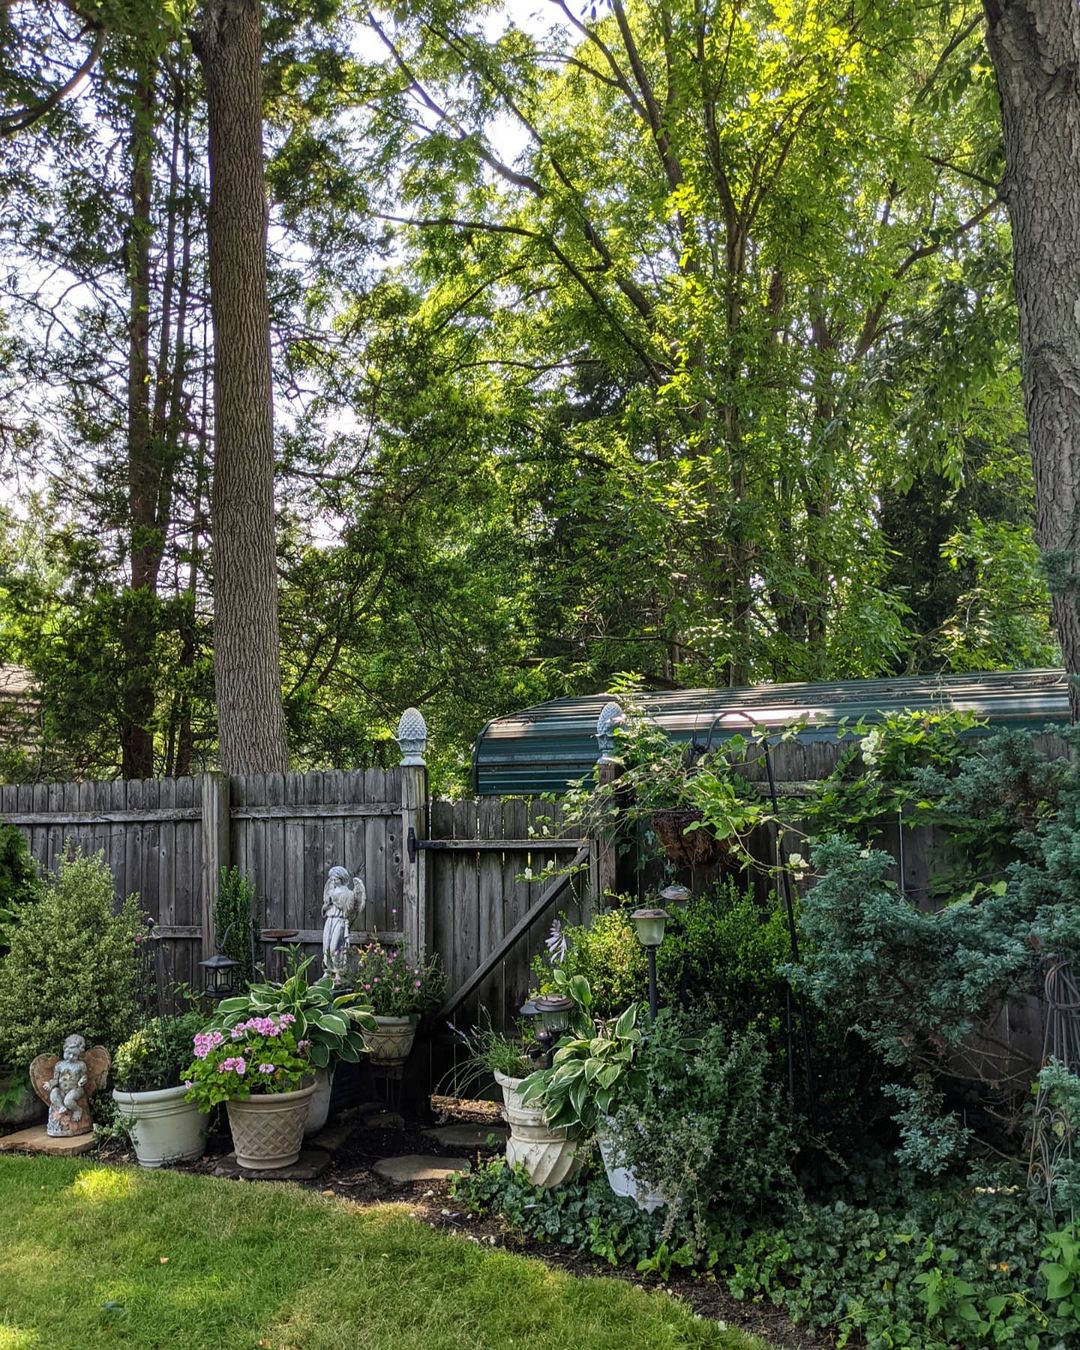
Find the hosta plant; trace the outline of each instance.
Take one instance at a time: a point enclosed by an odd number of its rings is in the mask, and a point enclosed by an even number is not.
[[[281,1017],[284,1013],[294,1020],[290,1024],[297,1040],[309,1042],[307,1054],[313,1067],[326,1068],[339,1059],[355,1064],[366,1051],[362,1032],[376,1027],[370,1008],[356,993],[339,994],[329,975],[309,984],[307,976],[313,957],[295,964],[283,982],[253,983],[246,993],[223,1000],[219,1005],[211,1022],[211,1028],[226,1032],[252,1017]]]
[[[634,1003],[616,1019],[601,1024],[593,1036],[571,1035],[562,1039],[553,1053],[551,1067],[538,1070],[525,1079],[521,1089],[523,1105],[542,1105],[548,1123],[554,1128],[567,1128],[575,1133],[586,1134],[594,1130],[599,1119],[610,1115],[642,1075],[641,1058],[645,1045],[640,1006]]]

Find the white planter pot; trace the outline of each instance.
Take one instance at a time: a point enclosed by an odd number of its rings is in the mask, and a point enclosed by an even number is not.
[[[615,1194],[633,1199],[638,1206],[650,1213],[667,1203],[665,1195],[651,1189],[637,1178],[632,1169],[619,1165],[619,1158],[613,1143],[606,1130],[601,1125],[597,1131],[597,1139],[610,1187]]]
[[[568,1138],[566,1129],[553,1129],[546,1123],[542,1110],[538,1107],[523,1105],[519,1089],[522,1081],[496,1072],[494,1076],[502,1091],[504,1102],[503,1116],[510,1128],[510,1136],[506,1148],[506,1160],[512,1166],[521,1164],[532,1184],[548,1188],[562,1184],[576,1173],[581,1165],[577,1141]]]
[[[305,1136],[313,1135],[323,1129],[328,1119],[335,1065],[331,1064],[328,1068],[315,1070],[315,1090],[312,1098],[304,1131]]]
[[[371,1062],[386,1067],[403,1065],[410,1053],[415,1035],[418,1018],[414,1015],[403,1017],[375,1016],[376,1030],[365,1030],[363,1034]]]
[[[310,1103],[315,1093],[315,1084],[293,1092],[259,1095],[253,1095],[246,1100],[232,1099],[226,1103],[237,1163],[243,1168],[254,1170],[272,1170],[290,1166],[296,1162],[299,1156]]]
[[[149,1168],[158,1168],[167,1163],[193,1161],[203,1155],[209,1119],[196,1105],[185,1100],[187,1089],[182,1086],[152,1091],[126,1093],[115,1089],[112,1095],[124,1124],[130,1135],[139,1165]]]

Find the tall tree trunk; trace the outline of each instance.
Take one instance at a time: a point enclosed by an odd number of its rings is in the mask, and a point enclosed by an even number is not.
[[[1012,227],[1015,288],[1019,310],[1022,375],[1036,493],[1036,538],[1045,558],[1053,599],[1053,613],[1067,671],[1080,672],[1080,265],[1080,10],[1074,0],[984,0],[988,47],[994,64],[1001,106],[1007,167],[1004,192]],[[1080,711],[1080,699],[1075,688],[1071,694],[1074,719]]]
[[[214,337],[215,458],[212,497],[215,680],[221,768],[227,772],[282,772],[288,764],[281,686],[275,537],[271,362],[266,266],[266,212],[262,143],[261,28],[259,0],[204,0],[196,40],[207,88],[210,174],[209,268]]]
[[[130,200],[131,213],[127,257],[129,277],[127,435],[130,530],[130,592],[125,598],[123,622],[124,668],[121,677],[120,737],[123,778],[141,778],[153,776],[153,742],[154,694],[152,652],[156,623],[156,586],[162,551],[157,519],[157,473],[150,407],[150,321],[154,84],[154,73],[144,63],[136,73],[132,118]]]

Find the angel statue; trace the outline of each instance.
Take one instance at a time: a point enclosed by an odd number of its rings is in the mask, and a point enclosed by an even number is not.
[[[323,941],[323,970],[332,976],[335,985],[341,985],[344,969],[350,925],[363,914],[366,902],[366,890],[363,880],[358,876],[351,880],[349,871],[339,865],[330,869],[324,890],[322,912],[324,918]]]
[[[30,1065],[30,1076],[35,1092],[49,1106],[47,1133],[50,1137],[69,1137],[90,1133],[93,1128],[88,1099],[105,1084],[111,1063],[109,1052],[100,1045],[87,1050],[84,1037],[72,1034],[65,1039],[61,1058],[44,1054],[37,1056]]]

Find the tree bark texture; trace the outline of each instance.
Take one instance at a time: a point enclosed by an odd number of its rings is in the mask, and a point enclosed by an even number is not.
[[[213,536],[214,656],[220,766],[227,773],[284,772],[288,765],[281,687],[275,535],[271,360],[266,265],[266,208],[262,141],[261,26],[259,0],[204,0],[196,40],[207,89],[210,170],[209,269],[214,338],[214,393],[215,449],[211,507]]]
[[[150,313],[153,162],[154,71],[145,64],[136,73],[132,118],[129,239],[127,248],[129,283],[127,423],[127,444],[130,527],[130,589],[123,612],[123,669],[121,673],[121,766],[124,779],[151,778],[154,770],[153,724],[155,695],[151,654],[156,633],[156,593],[162,550],[162,534],[158,528],[156,447],[151,426],[150,401]]]
[[[1007,169],[1003,189],[1012,227],[1015,288],[1018,303],[1022,375],[1036,493],[1036,539],[1044,555],[1053,599],[1053,614],[1067,671],[1080,672],[1080,275],[1080,10],[1074,0],[984,0],[988,47],[993,60],[1001,106]],[[1076,689],[1071,694],[1074,718],[1080,710]]]

